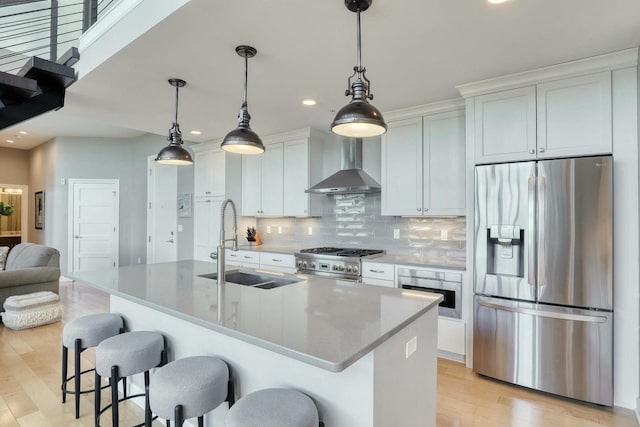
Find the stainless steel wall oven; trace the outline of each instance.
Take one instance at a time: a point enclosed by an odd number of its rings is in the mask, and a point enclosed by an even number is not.
[[[460,319],[462,314],[462,274],[419,269],[403,268],[398,268],[397,275],[397,282],[399,287],[403,289],[442,294],[444,298],[439,307],[439,315],[454,318]]]

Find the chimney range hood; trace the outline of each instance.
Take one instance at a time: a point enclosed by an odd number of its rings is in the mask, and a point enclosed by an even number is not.
[[[380,184],[378,183],[362,169],[362,138],[349,138],[342,141],[341,170],[308,189],[306,193],[333,194],[374,193],[381,191]]]

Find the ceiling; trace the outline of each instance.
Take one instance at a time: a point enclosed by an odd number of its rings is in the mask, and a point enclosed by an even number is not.
[[[166,79],[176,76],[188,81],[180,96],[180,123],[186,140],[203,141],[221,137],[234,128],[242,97],[243,61],[233,50],[237,44],[249,44],[258,49],[258,55],[249,61],[249,106],[253,128],[260,136],[309,126],[327,130],[335,111],[349,101],[343,93],[355,62],[355,15],[345,8],[342,0],[250,0],[232,1],[192,0],[69,88],[65,107],[0,132],[0,146],[28,149],[56,135],[128,138],[147,132],[166,135],[172,121],[174,94]],[[453,86],[628,48],[640,46],[640,3],[636,0],[513,0],[495,5],[483,0],[375,0],[371,8],[362,15],[363,39],[363,63],[367,68],[375,97],[373,104],[383,112],[460,96]],[[317,106],[302,107],[302,98],[315,98]],[[191,128],[203,131],[199,137],[188,134]],[[29,132],[17,140],[20,130]],[[4,142],[13,137],[14,145]]]

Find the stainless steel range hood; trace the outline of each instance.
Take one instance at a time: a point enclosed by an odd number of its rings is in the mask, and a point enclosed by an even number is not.
[[[308,189],[306,193],[335,194],[372,193],[381,191],[380,184],[362,170],[362,138],[349,138],[342,141],[341,170]]]

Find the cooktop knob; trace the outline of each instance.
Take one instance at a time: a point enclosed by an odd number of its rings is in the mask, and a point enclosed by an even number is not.
[[[345,270],[344,266],[339,266],[339,271],[344,271]]]
[[[316,264],[315,263],[311,263],[310,267],[312,268],[310,269],[315,269],[316,268]]]
[[[354,266],[352,270],[354,274],[355,273],[358,273],[358,267],[356,266]]]
[[[348,266],[346,270],[347,272],[351,273],[352,271],[352,267],[350,266]]]
[[[307,267],[307,262],[306,261],[302,263],[302,267],[306,269]]]
[[[332,268],[332,270],[337,271],[338,267],[335,265],[333,265]]]

